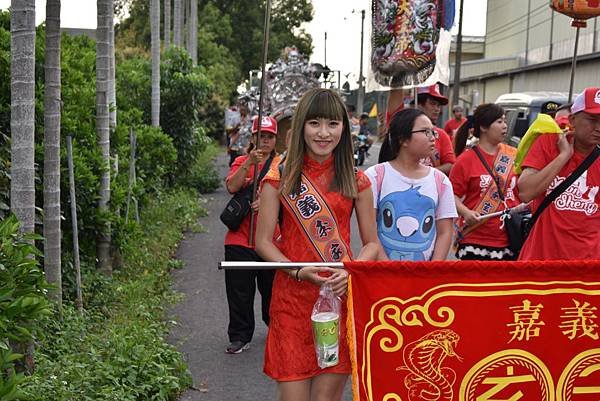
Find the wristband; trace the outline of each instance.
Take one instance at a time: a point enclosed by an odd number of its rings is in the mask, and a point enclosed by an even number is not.
[[[303,267],[301,267],[297,269],[295,273],[295,277],[296,281],[300,282],[302,281],[299,277],[299,273],[302,268]]]

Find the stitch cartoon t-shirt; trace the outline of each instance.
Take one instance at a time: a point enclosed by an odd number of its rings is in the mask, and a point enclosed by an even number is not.
[[[600,157],[578,179],[541,213],[521,251],[519,260],[582,259],[600,259],[600,198],[598,194],[600,186]],[[540,135],[533,144],[523,163],[523,167],[529,167],[541,170],[559,154],[556,135]],[[549,188],[534,200],[533,209],[537,209],[545,196],[569,176],[584,159],[586,155],[575,152],[569,161],[554,179]]]
[[[430,260],[433,252],[436,236],[436,220],[457,217],[452,187],[449,178],[430,167],[428,176],[418,179],[412,179],[404,176],[387,162],[382,164],[384,172],[382,182],[378,185],[377,173],[382,167],[373,166],[364,172],[370,180],[374,198],[374,205],[377,210],[377,228],[380,241],[388,256],[392,260],[404,260],[417,261]]]

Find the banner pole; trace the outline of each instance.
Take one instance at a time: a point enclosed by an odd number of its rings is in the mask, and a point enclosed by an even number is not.
[[[329,263],[323,262],[261,262],[221,261],[218,266],[220,270],[240,270],[249,269],[260,270],[283,269],[292,269],[311,266],[338,268],[343,268],[344,264],[340,262],[333,262]]]
[[[266,6],[264,22],[262,58],[261,75],[261,86],[259,98],[259,107],[256,145],[257,150],[261,141],[262,118],[264,110],[263,101],[266,89],[266,66],[268,55],[270,25],[271,9],[271,0],[266,0]],[[250,228],[248,245],[253,248],[254,242],[254,229],[256,222],[256,215],[251,209],[250,214]],[[258,185],[258,161],[254,166],[252,189],[252,204],[256,199]]]

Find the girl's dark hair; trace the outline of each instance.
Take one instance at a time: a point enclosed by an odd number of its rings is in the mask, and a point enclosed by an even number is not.
[[[420,110],[412,108],[404,109],[394,114],[390,123],[388,131],[384,138],[379,154],[378,163],[383,163],[395,159],[400,151],[401,144],[406,141],[411,139],[412,135],[412,131],[416,119],[420,116],[425,114]]]
[[[464,151],[469,134],[469,129],[472,128],[474,129],[473,135],[478,138],[480,137],[482,127],[487,128],[495,121],[502,117],[505,113],[504,109],[499,105],[490,103],[480,105],[476,108],[472,117],[472,125],[468,121],[461,125],[455,135],[455,153],[457,157],[459,155]]]

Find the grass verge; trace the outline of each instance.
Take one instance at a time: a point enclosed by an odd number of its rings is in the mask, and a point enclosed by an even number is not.
[[[165,308],[178,299],[171,288],[170,270],[177,266],[172,257],[183,231],[194,223],[205,211],[199,204],[196,191],[172,190],[156,197],[142,213],[140,226],[136,226],[123,242],[122,250],[124,265],[110,280],[99,275],[91,268],[85,268],[85,313],[81,316],[72,305],[65,304],[62,321],[54,317],[44,320],[36,351],[37,371],[22,385],[25,398],[31,400],[78,400],[170,400],[192,383],[181,355],[165,341],[171,323],[163,320]]]

